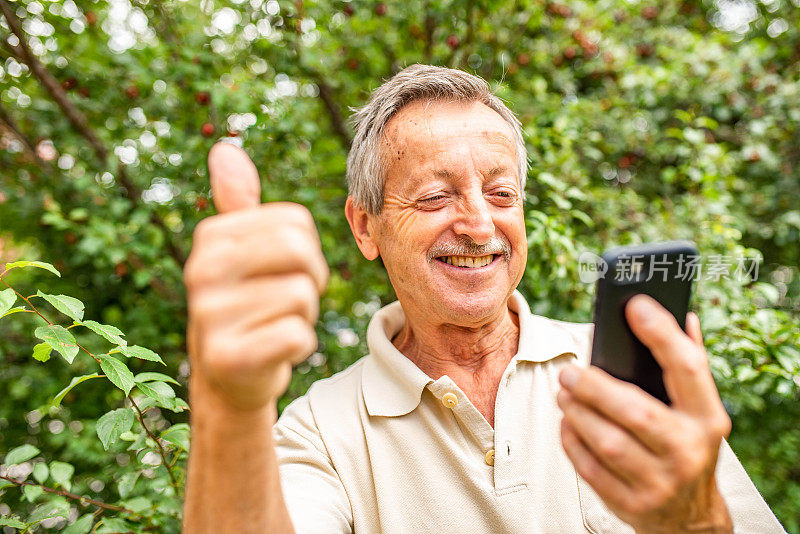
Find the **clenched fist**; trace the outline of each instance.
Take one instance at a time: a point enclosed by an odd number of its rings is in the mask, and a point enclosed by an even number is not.
[[[317,345],[314,327],[318,314],[319,298],[327,283],[328,271],[312,216],[303,206],[289,203],[260,204],[260,184],[256,168],[244,151],[230,144],[220,143],[211,148],[208,161],[213,200],[219,214],[201,221],[194,232],[192,250],[184,270],[189,316],[187,337],[192,370],[192,385],[195,395],[210,396],[227,407],[243,410],[257,410],[275,402],[288,386],[292,367],[310,355]]]

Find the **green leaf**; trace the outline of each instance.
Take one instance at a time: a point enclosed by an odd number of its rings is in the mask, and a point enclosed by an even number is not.
[[[166,382],[155,381],[157,382],[140,383],[136,384],[140,391],[148,397],[152,398],[158,403],[170,409],[173,405],[172,399],[174,399],[175,395],[174,391]]]
[[[65,295],[56,295],[46,294],[40,291],[37,291],[37,296],[43,298],[59,311],[74,320],[80,322],[83,318],[85,305],[81,301],[73,297]]]
[[[140,473],[138,472],[131,472],[127,473],[120,478],[117,484],[119,495],[123,498],[127,498],[131,494],[133,490]]]
[[[49,470],[46,463],[41,463],[35,464],[32,473],[35,480],[40,483],[44,483],[47,478],[48,478],[49,474]]]
[[[64,498],[59,497],[51,501],[39,506],[34,510],[28,519],[28,523],[38,523],[46,519],[57,517],[69,518],[70,505]]]
[[[92,528],[94,520],[94,513],[87,513],[82,516],[73,523],[62,530],[62,534],[88,534]]]
[[[102,324],[92,320],[81,321],[81,324],[97,334],[103,337],[110,342],[116,345],[127,345],[127,341],[121,337],[124,336],[122,331],[111,325]]]
[[[189,449],[190,430],[188,425],[184,423],[180,423],[172,426],[162,433],[160,437],[165,440],[177,446],[186,451],[190,450]]]
[[[155,372],[143,372],[138,374],[134,377],[134,381],[138,384],[139,383],[158,381],[170,382],[175,384],[180,385],[178,381],[171,377],[167,375],[161,373]]]
[[[149,349],[136,345],[132,346],[122,346],[118,347],[119,351],[127,357],[131,357],[145,360],[158,362],[164,364],[164,362],[158,354]]]
[[[52,461],[50,464],[50,475],[55,482],[63,487],[68,491],[71,489],[71,478],[74,473],[75,469],[72,465],[64,462],[56,461]]]
[[[97,373],[93,373],[76,377],[73,377],[70,383],[55,396],[51,402],[52,406],[59,406],[61,402],[67,393],[76,386],[81,383],[90,379],[103,376]]]
[[[8,316],[16,313],[28,311],[24,306],[18,306],[20,307],[15,307],[9,310],[2,314],[0,314],[0,318]]]
[[[77,344],[72,334],[60,325],[45,325],[37,328],[34,333],[37,338],[43,340],[55,350],[60,353],[65,360],[71,364],[79,351]]]
[[[14,262],[6,263],[5,265],[6,271],[14,268],[35,267],[47,270],[55,274],[60,277],[61,275],[59,271],[55,269],[55,267],[49,263],[36,261],[18,261]]]
[[[108,450],[109,445],[117,441],[120,435],[128,430],[132,427],[134,420],[134,415],[130,408],[120,408],[109,412],[103,415],[97,422],[96,431],[105,449]]]
[[[52,347],[46,343],[41,343],[34,346],[32,356],[36,360],[41,362],[45,362],[49,360],[52,351]]]
[[[153,504],[150,500],[143,496],[139,496],[128,500],[123,501],[121,504],[125,507],[138,513],[141,513],[151,508],[152,508]]]
[[[122,361],[116,358],[106,355],[100,355],[100,365],[107,378],[116,386],[127,394],[129,394],[134,385],[134,378],[132,373]]]
[[[97,534],[128,532],[131,530],[128,522],[120,518],[112,517],[104,517],[101,522],[100,527],[96,530]]]
[[[2,516],[0,519],[0,526],[13,528],[20,529],[26,529],[27,525],[14,516]]]
[[[17,298],[16,294],[14,290],[10,288],[0,291],[0,317],[4,316],[7,311],[10,310]]]
[[[43,493],[43,488],[39,486],[33,485],[26,485],[22,487],[22,492],[26,500],[31,503],[35,502]]]
[[[40,450],[34,446],[29,444],[23,445],[13,449],[6,455],[4,463],[8,466],[19,464],[27,461],[39,454]]]

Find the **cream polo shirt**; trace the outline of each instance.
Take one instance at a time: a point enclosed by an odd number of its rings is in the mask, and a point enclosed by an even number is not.
[[[398,301],[383,308],[372,319],[366,333],[370,354],[336,375],[313,383],[307,394],[287,406],[274,429],[283,492],[296,532],[306,534],[343,533],[554,533],[633,533],[633,529],[613,515],[585,481],[577,476],[560,443],[560,411],[555,400],[559,387],[558,372],[568,361],[588,366],[593,325],[560,322],[531,314],[523,297],[516,291],[508,305],[519,316],[520,332],[518,352],[504,371],[496,398],[494,430],[455,383],[446,375],[434,381],[397,350],[389,340],[404,326],[404,314]],[[717,469],[718,485],[733,515],[736,532],[766,534],[784,532],[727,444],[723,443]]]

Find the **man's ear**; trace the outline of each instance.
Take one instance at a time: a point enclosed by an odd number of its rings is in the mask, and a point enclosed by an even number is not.
[[[380,254],[378,247],[369,230],[368,223],[368,213],[355,202],[352,196],[348,196],[345,205],[345,214],[358,247],[366,259],[371,261],[376,259]]]

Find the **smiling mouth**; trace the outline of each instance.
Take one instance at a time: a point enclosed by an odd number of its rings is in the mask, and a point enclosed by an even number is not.
[[[436,260],[456,267],[467,268],[477,268],[484,267],[493,262],[496,257],[500,256],[498,253],[493,255],[477,256],[478,257],[470,256],[447,256],[437,257]]]

